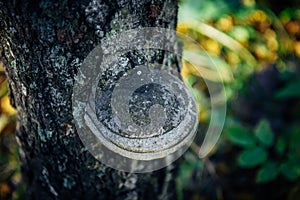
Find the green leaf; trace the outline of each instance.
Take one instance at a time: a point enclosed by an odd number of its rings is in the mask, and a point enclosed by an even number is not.
[[[236,145],[243,147],[251,147],[255,146],[255,138],[253,134],[247,130],[246,130],[242,127],[238,125],[235,125],[230,127],[225,130],[225,133],[229,140]]]
[[[235,26],[231,32],[230,31],[230,35],[236,39],[240,42],[247,42],[249,40],[250,36],[250,34],[248,30],[245,26]]]
[[[260,121],[255,130],[255,134],[258,139],[260,142],[262,144],[267,147],[270,147],[273,143],[274,138],[273,133],[268,122],[269,121],[263,120]]]
[[[277,153],[279,154],[277,155],[282,155],[284,152],[286,148],[286,144],[285,140],[281,137],[279,137],[276,144],[275,148]]]
[[[0,98],[4,97],[8,92],[7,81],[6,80],[0,84]]]
[[[298,151],[294,151],[290,150],[287,155],[288,161],[291,162],[296,165],[300,165],[300,152]]]
[[[280,170],[281,172],[284,177],[291,181],[293,181],[297,179],[300,175],[300,166],[294,164],[294,163],[287,161],[289,162],[286,162],[282,164],[281,163]]]
[[[261,167],[257,174],[256,178],[256,182],[259,183],[264,183],[269,182],[273,180],[277,177],[279,173],[279,169],[278,169],[276,164],[273,162],[268,162],[263,166]]]
[[[296,151],[300,151],[300,132],[299,127],[292,127],[290,131],[290,135],[291,133],[289,140],[289,144],[290,150],[296,152]]]
[[[191,92],[197,103],[198,104],[202,105],[203,107],[205,104],[205,98],[202,91],[197,88],[192,87],[199,81],[199,78],[197,76],[193,75],[189,75],[187,78],[187,81],[185,83],[190,92]]]
[[[279,99],[286,98],[300,98],[300,89],[299,91],[300,85],[300,79],[299,79],[297,80],[296,80],[292,82],[291,82],[285,87],[280,90],[276,93],[275,97]]]
[[[189,75],[187,78],[188,84],[189,86],[193,87],[194,83],[195,85],[199,79],[197,76],[193,75]]]
[[[200,20],[198,19],[205,20],[211,20],[216,19],[223,15],[231,10],[236,7],[230,0],[230,2],[222,1],[217,1],[197,0],[199,1],[191,0],[185,0],[184,3],[181,3],[178,15],[180,20],[187,19],[195,19]]]
[[[254,167],[260,164],[265,162],[267,159],[267,153],[263,148],[259,147],[255,147],[255,148],[248,149],[241,152],[238,158],[238,162],[239,166],[244,167],[245,167],[249,168]]]

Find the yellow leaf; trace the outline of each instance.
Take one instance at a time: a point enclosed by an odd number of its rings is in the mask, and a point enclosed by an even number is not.
[[[3,97],[0,102],[1,106],[1,109],[2,113],[10,115],[15,115],[17,111],[11,106],[8,95],[7,95]]]
[[[0,118],[0,133],[2,133],[2,132],[9,123],[9,118],[7,116],[3,115],[1,115]]]

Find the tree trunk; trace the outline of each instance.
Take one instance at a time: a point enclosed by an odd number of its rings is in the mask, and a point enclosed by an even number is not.
[[[170,166],[155,172],[143,174],[126,173],[107,167],[93,157],[84,147],[76,132],[72,114],[72,89],[76,73],[84,59],[93,48],[98,45],[101,39],[110,33],[137,27],[161,27],[174,30],[176,26],[177,2],[170,0],[112,0],[84,0],[80,1],[56,0],[22,0],[6,1],[2,0],[0,4],[0,46],[1,60],[5,65],[9,82],[11,103],[17,108],[20,124],[16,135],[20,146],[20,158],[22,162],[22,171],[24,180],[27,186],[28,199],[131,199],[175,199],[175,187],[174,178],[176,167]],[[151,57],[161,63],[166,55],[159,51]]]

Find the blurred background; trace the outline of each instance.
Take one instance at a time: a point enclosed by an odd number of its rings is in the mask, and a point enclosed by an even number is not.
[[[295,200],[300,199],[300,2],[295,0],[180,0],[177,31],[189,36],[198,42],[203,48],[195,48],[191,45],[183,45],[184,53],[197,54],[195,58],[201,67],[208,70],[203,73],[186,61],[182,61],[182,72],[183,79],[192,92],[198,102],[200,127],[197,142],[201,143],[201,134],[205,132],[210,120],[210,109],[209,94],[204,79],[212,82],[224,84],[227,101],[227,110],[225,126],[218,143],[208,157],[204,159],[199,159],[195,145],[183,155],[182,163],[179,167],[179,173],[176,190],[178,199],[205,200],[239,199],[243,200],[262,199],[282,199]],[[0,65],[0,199],[24,199],[24,187],[21,183],[17,144],[15,140],[16,112],[10,105],[8,95],[8,87],[3,65]],[[212,61],[220,73],[210,70]]]
[[[183,163],[180,167],[180,174],[177,180],[177,192],[179,199],[190,199],[194,200],[211,199],[241,199],[245,200],[260,199],[283,199],[296,200],[300,198],[300,75],[300,2],[295,0],[283,1],[267,0],[183,0],[180,5],[178,31],[187,35],[201,44],[202,48],[197,48],[193,45],[184,44],[184,54],[196,55],[194,62],[198,62],[198,68],[183,60],[182,76],[185,82],[191,90],[198,101],[200,126],[198,137],[204,133],[210,119],[210,107],[209,96],[204,79],[216,83],[224,83],[227,99],[227,109],[225,126],[218,143],[208,157],[204,159],[199,159],[194,145],[183,157]],[[214,64],[219,74],[211,67],[211,60]]]

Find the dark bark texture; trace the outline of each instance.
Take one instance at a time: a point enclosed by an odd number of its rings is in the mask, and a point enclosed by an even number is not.
[[[24,180],[27,185],[27,191],[28,199],[145,199],[175,199],[175,190],[174,175],[177,167],[171,166],[152,173],[140,174],[127,173],[108,168],[95,159],[82,144],[76,132],[72,114],[71,100],[74,77],[83,60],[88,54],[107,34],[137,27],[159,27],[176,29],[177,2],[172,0],[78,0],[74,1],[68,0],[14,0],[10,1],[2,0],[0,4],[0,45],[1,61],[5,64],[10,87],[11,102],[18,110],[20,124],[18,128],[17,137],[20,147],[20,155]],[[151,58],[160,62],[167,56],[158,51]]]

